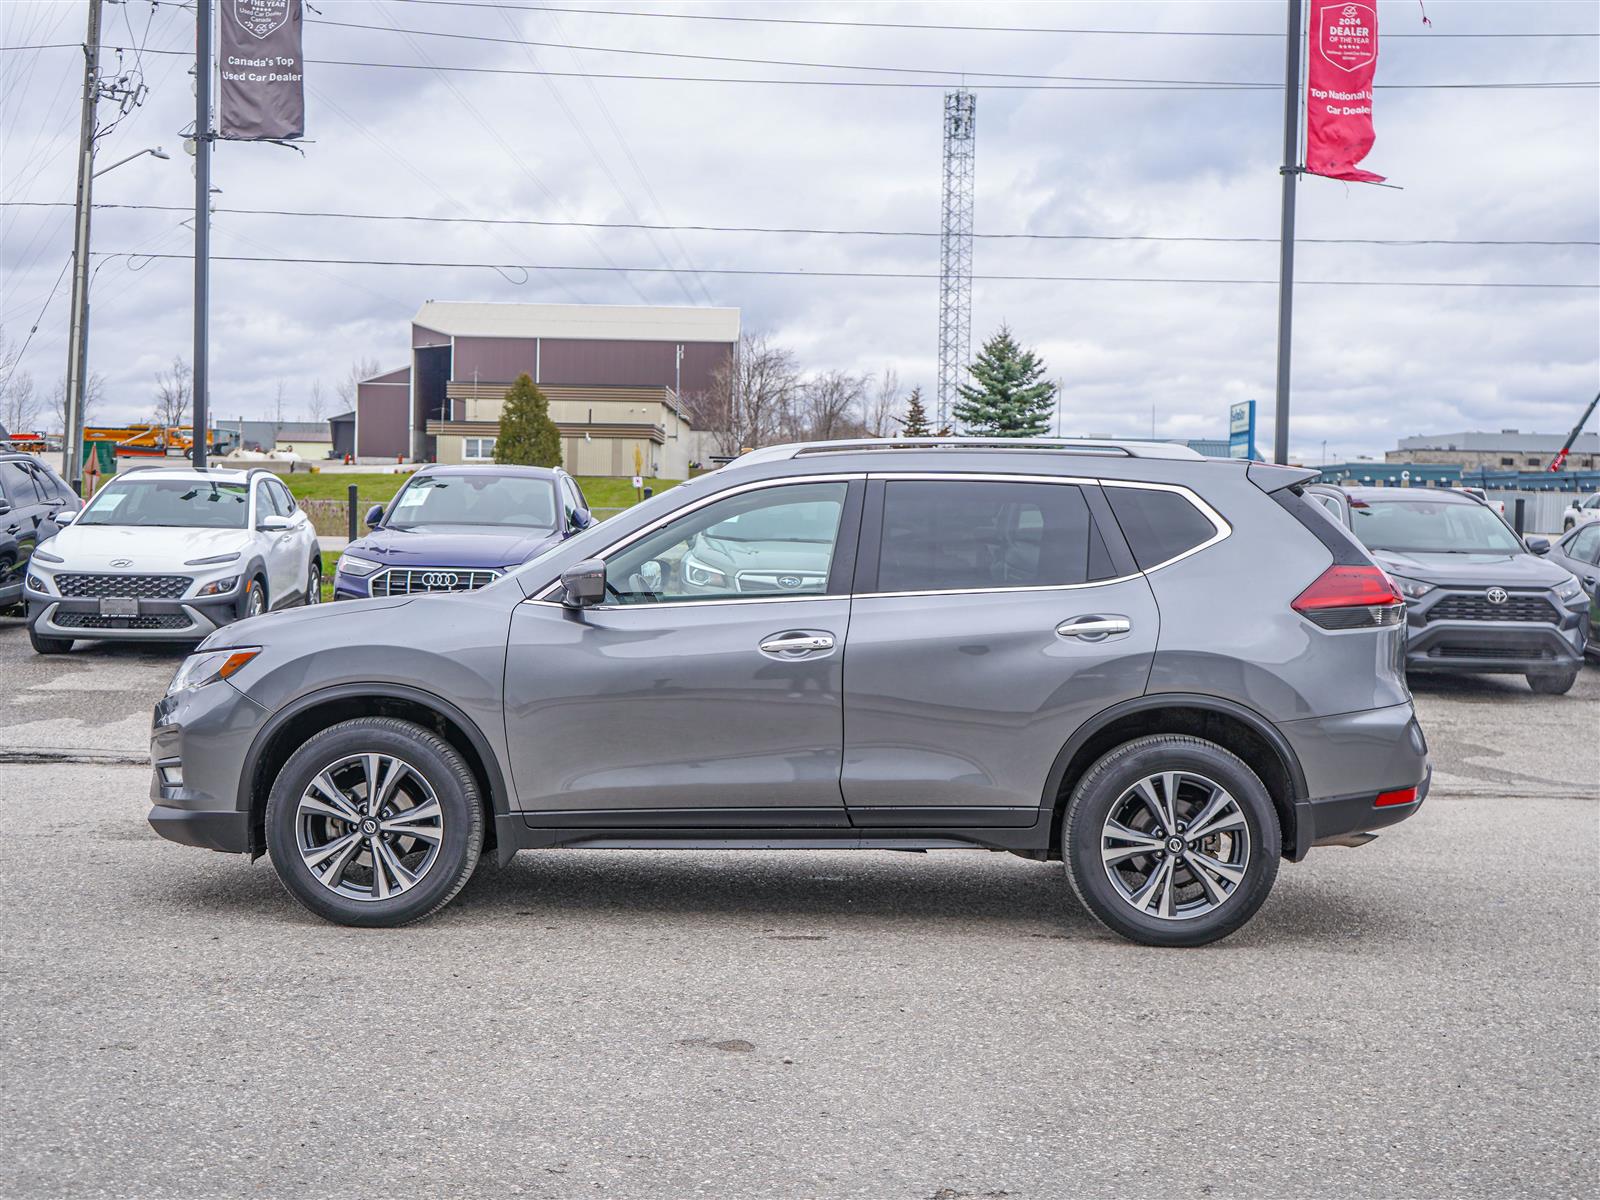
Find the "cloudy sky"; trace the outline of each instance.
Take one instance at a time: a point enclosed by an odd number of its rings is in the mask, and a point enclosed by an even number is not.
[[[222,418],[268,416],[280,381],[294,416],[316,380],[329,391],[357,357],[404,363],[408,319],[425,298],[731,305],[814,369],[883,370],[932,390],[936,377],[938,280],[713,273],[719,271],[937,273],[937,237],[631,230],[247,215],[231,208],[581,222],[936,232],[940,221],[941,89],[963,78],[978,91],[975,273],[981,276],[1083,276],[1267,283],[984,280],[973,285],[974,342],[1006,322],[1062,382],[1064,433],[1223,436],[1229,402],[1259,398],[1269,450],[1275,365],[1282,89],[1077,88],[977,73],[1282,84],[1283,3],[712,4],[566,0],[555,9],[525,1],[315,0],[306,28],[307,58],[416,65],[419,70],[309,63],[305,155],[268,145],[222,144],[214,158],[213,413]],[[1380,453],[1405,434],[1466,428],[1565,432],[1600,383],[1600,90],[1405,86],[1600,80],[1600,4],[1426,0],[1382,2],[1376,148],[1365,163],[1404,190],[1305,179],[1300,188],[1292,454],[1311,462]],[[70,254],[80,50],[0,50],[1,322],[12,343],[24,341]],[[137,419],[153,411],[154,372],[191,347],[191,263],[192,240],[184,212],[108,207],[95,211],[91,367],[107,381],[97,420]],[[101,165],[158,144],[172,159],[139,158],[96,181],[97,205],[187,205],[194,185],[181,134],[192,118],[193,5],[107,0],[104,45],[124,47],[122,69],[143,74],[149,97],[101,141]],[[86,7],[78,0],[9,0],[0,7],[0,46],[82,42]],[[68,285],[60,283],[20,365],[47,395],[64,372]],[[249,263],[222,256],[294,257],[517,264],[540,270]],[[1565,246],[1319,244],[1309,239],[1559,241]],[[824,85],[539,76],[533,71],[830,82]],[[1262,241],[1077,240],[1089,235]],[[1561,288],[1443,286],[1485,282],[1583,285]],[[866,22],[1009,30],[870,27]]]

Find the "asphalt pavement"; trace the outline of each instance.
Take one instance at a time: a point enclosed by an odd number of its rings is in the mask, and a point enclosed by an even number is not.
[[[1418,815],[1360,850],[1325,849],[1283,869],[1268,904],[1240,935],[1202,951],[1153,951],[1112,938],[1075,904],[1060,867],[986,853],[548,851],[485,868],[440,917],[400,931],[351,931],[319,922],[287,898],[266,864],[165,844],[145,826],[149,708],[182,657],[177,650],[84,648],[61,660],[32,656],[20,621],[0,621],[0,1171],[0,1196],[285,1196],[289,1195],[1057,1197],[1064,1196],[1589,1196],[1600,1185],[1600,670],[1591,666],[1568,697],[1533,697],[1519,679],[1486,677],[1416,685],[1437,769],[1434,792]]]

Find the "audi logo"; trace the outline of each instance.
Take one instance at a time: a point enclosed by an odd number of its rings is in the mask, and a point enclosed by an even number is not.
[[[1503,588],[1499,587],[1491,587],[1485,592],[1486,599],[1490,604],[1501,605],[1507,603],[1509,596],[1508,592]]]
[[[428,572],[421,575],[421,584],[427,588],[434,588],[447,589],[456,587],[459,581],[459,576],[453,572]]]

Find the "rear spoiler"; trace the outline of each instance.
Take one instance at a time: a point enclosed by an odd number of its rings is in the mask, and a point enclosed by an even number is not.
[[[1265,493],[1271,494],[1311,482],[1320,476],[1320,472],[1314,469],[1284,466],[1260,462],[1251,462],[1247,469],[1247,479]]]

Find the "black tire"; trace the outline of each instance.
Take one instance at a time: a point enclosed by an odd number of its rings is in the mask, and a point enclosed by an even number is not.
[[[1564,672],[1552,673],[1529,673],[1526,677],[1529,687],[1534,693],[1544,695],[1562,695],[1570,691],[1579,678],[1579,667],[1574,667]]]
[[[275,779],[268,800],[265,820],[268,855],[285,888],[307,909],[337,924],[366,927],[395,927],[428,917],[448,903],[469,880],[478,862],[484,838],[484,815],[478,783],[467,763],[447,741],[417,724],[393,718],[361,718],[340,723],[313,736],[290,757]],[[409,888],[387,899],[346,897],[324,885],[305,862],[300,847],[299,808],[302,795],[320,773],[347,756],[372,753],[395,756],[425,781],[439,805],[442,826],[437,855]]]
[[[1062,825],[1062,851],[1070,886],[1089,912],[1110,930],[1143,945],[1187,947],[1209,944],[1231,935],[1251,919],[1264,902],[1275,881],[1282,844],[1280,822],[1269,793],[1257,775],[1242,760],[1216,744],[1188,736],[1156,735],[1130,741],[1104,755],[1080,778],[1069,799]],[[1200,779],[1222,787],[1235,803],[1247,841],[1235,846],[1233,833],[1213,837],[1207,845],[1220,845],[1220,837],[1228,837],[1232,855],[1242,854],[1242,876],[1209,910],[1166,917],[1135,909],[1134,901],[1112,882],[1113,869],[1102,861],[1103,835],[1112,811],[1133,802],[1135,784],[1169,771],[1190,777],[1178,786],[1178,820],[1199,816]],[[1175,880],[1182,869],[1189,882],[1173,889],[1173,895],[1194,895],[1194,909],[1214,903],[1191,867],[1174,865],[1169,871]],[[1153,854],[1127,860],[1131,871],[1145,864],[1152,879],[1160,873],[1156,858],[1165,859],[1166,851],[1158,849]]]
[[[36,653],[43,655],[57,655],[69,653],[73,645],[73,639],[59,638],[44,636],[37,633],[34,626],[30,623],[29,630],[29,638],[31,646]]]
[[[259,615],[268,611],[265,581],[258,576],[254,576],[248,582],[238,601],[236,619],[241,620],[253,615]],[[251,607],[260,605],[253,614]]]
[[[313,605],[321,603],[322,576],[320,554],[314,554],[309,569],[306,594],[303,601],[304,605]]]
[[[1563,525],[1563,534],[1571,531],[1575,527],[1575,522],[1571,519],[1567,519]]]

